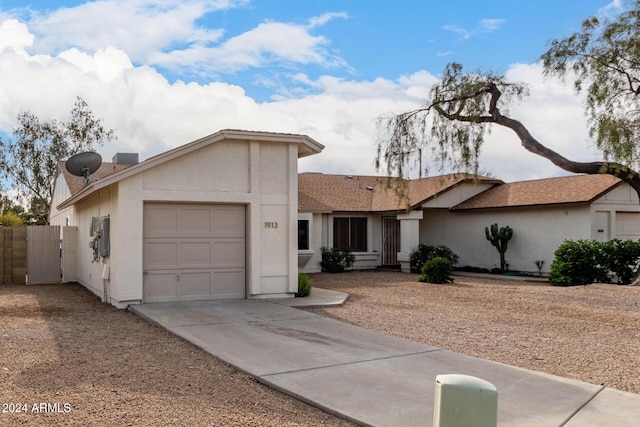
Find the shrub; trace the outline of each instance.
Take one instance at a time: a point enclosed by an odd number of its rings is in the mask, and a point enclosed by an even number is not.
[[[459,257],[451,249],[444,245],[434,246],[422,244],[419,244],[417,249],[410,256],[410,271],[413,273],[421,273],[424,264],[431,259],[438,257],[442,257],[448,259],[452,265],[457,264]]]
[[[337,273],[342,272],[351,268],[355,261],[355,256],[350,249],[342,249],[321,247],[322,258],[321,263],[321,269],[325,272]]]
[[[446,283],[453,283],[453,278],[451,277],[452,267],[452,263],[448,258],[442,257],[436,257],[425,262],[422,268],[422,275],[419,280],[422,282],[426,282],[439,284]]]
[[[628,284],[632,281],[640,260],[640,241],[614,239],[606,242],[600,242],[593,240],[566,241],[555,251],[555,258],[551,266],[550,282],[555,285],[566,286],[588,284],[596,282]]]
[[[562,286],[582,285],[589,284],[596,282],[604,282],[608,281],[608,268],[603,255],[603,244],[597,241],[581,240],[574,241],[568,240],[562,243],[554,253],[555,257],[551,265],[551,269],[549,279],[551,284]]]
[[[306,273],[298,273],[298,292],[294,295],[297,297],[304,297],[308,296],[311,292],[312,288],[311,281]]]
[[[610,279],[615,278],[617,284],[628,284],[632,282],[640,259],[640,241],[624,240],[614,239],[601,244],[602,246],[601,255],[602,259],[601,263],[607,268],[611,275]]]

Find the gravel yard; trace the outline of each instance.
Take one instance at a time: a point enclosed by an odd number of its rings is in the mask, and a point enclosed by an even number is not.
[[[102,303],[81,285],[0,285],[0,419],[0,426],[228,426],[352,426],[349,423],[266,387],[223,363],[207,353],[128,312]]]
[[[0,411],[0,425],[165,426],[237,425],[248,426],[347,426],[352,424],[267,388],[203,351],[132,314],[101,303],[98,298],[79,285],[0,285]],[[640,286],[595,285],[563,288],[537,283],[458,277],[453,284],[437,285],[418,282],[418,276],[391,272],[372,271],[337,274],[310,274],[314,286],[351,294],[345,306],[308,310],[392,335],[483,358],[640,394]]]
[[[621,286],[600,284],[563,288],[543,283],[456,277],[454,284],[438,285],[418,282],[418,275],[376,271],[335,274],[322,273],[310,275],[314,286],[346,292],[351,295],[345,306],[310,310],[317,313],[374,330],[485,359],[636,393],[640,393],[640,286]]]

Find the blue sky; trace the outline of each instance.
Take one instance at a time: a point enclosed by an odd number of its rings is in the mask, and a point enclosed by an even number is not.
[[[414,108],[423,102],[429,88],[448,62],[457,61],[469,69],[497,70],[530,84],[532,97],[512,111],[542,140],[571,158],[588,159],[598,155],[589,147],[579,99],[563,84],[542,79],[537,60],[550,39],[564,37],[579,29],[581,21],[592,15],[616,15],[625,5],[618,0],[459,1],[455,2],[404,0],[389,1],[197,0],[58,1],[0,2],[0,92],[0,133],[12,132],[19,111],[31,111],[44,119],[63,118],[80,95],[119,137],[117,144],[100,150],[108,160],[117,151],[139,151],[142,159],[224,128],[234,128],[307,134],[327,147],[322,154],[301,161],[300,169],[330,173],[373,174],[376,136],[375,117]],[[523,151],[513,136],[499,129],[488,139],[481,169],[505,180],[540,178],[562,174],[557,168]]]

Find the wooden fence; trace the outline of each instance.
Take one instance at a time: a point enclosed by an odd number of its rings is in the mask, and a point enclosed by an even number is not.
[[[4,227],[0,228],[0,272],[1,284],[48,283],[55,283],[61,280],[60,226],[30,226],[12,228]]]
[[[1,227],[0,230],[0,276],[2,279],[2,284],[14,284],[26,283],[27,261],[27,234],[26,227],[12,228]]]

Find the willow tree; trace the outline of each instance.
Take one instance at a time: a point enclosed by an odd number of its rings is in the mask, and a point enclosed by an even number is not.
[[[571,78],[576,92],[585,94],[585,109],[590,135],[603,155],[602,161],[588,162],[574,161],[551,149],[533,137],[527,127],[509,114],[509,106],[529,95],[525,83],[509,81],[503,74],[488,72],[465,72],[462,65],[455,63],[447,64],[439,82],[432,86],[428,100],[424,106],[415,110],[377,119],[380,133],[376,162],[378,169],[384,166],[390,176],[406,177],[407,168],[420,150],[430,150],[434,161],[441,166],[447,164],[458,170],[478,173],[478,158],[487,134],[495,124],[512,130],[519,139],[523,148],[547,159],[557,166],[569,172],[590,174],[609,173],[630,184],[640,196],[640,177],[637,172],[640,165],[640,100],[640,1],[636,0],[630,9],[622,13],[614,20],[594,16],[584,21],[580,31],[564,39],[551,41],[549,50],[540,57],[546,74],[564,79]]]

